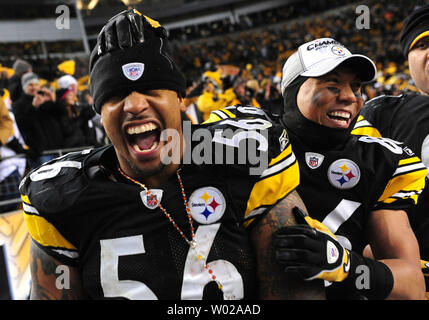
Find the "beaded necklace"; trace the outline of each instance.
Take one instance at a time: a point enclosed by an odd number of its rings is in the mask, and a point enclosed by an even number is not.
[[[144,184],[134,179],[129,176],[118,166],[118,170],[121,175],[130,181],[140,186],[151,199],[158,206],[165,216],[174,227],[178,231],[181,236],[189,245],[195,251],[197,259],[205,261],[205,257],[197,251],[197,243],[195,239],[195,229],[193,223],[192,216],[189,207],[186,194],[184,189],[182,180],[179,173],[180,169],[176,171],[177,176],[181,190],[182,195],[184,203],[191,232],[191,239],[188,239],[186,236],[171,216],[167,211],[161,204]],[[218,280],[210,266],[206,263],[204,267],[208,272],[211,279],[217,283],[219,289],[223,292],[223,286],[219,280]]]

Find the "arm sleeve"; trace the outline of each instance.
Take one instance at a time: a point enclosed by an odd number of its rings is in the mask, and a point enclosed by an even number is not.
[[[7,108],[3,101],[3,100],[0,99],[0,141],[1,145],[3,145],[7,143],[10,137],[14,135],[13,122],[12,118],[10,116]]]

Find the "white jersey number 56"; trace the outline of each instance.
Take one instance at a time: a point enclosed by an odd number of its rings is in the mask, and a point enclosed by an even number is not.
[[[134,300],[154,300],[158,299],[154,292],[145,284],[141,282],[132,280],[119,280],[118,271],[119,257],[128,255],[145,254],[143,235],[137,235],[128,237],[100,240],[101,251],[100,262],[100,280],[103,292],[105,297],[122,297]],[[207,257],[219,228],[221,223],[206,225],[199,226],[195,235],[197,246],[196,250],[189,247],[184,269],[184,273],[181,291],[181,299],[200,300],[203,298],[204,286],[213,280],[204,266],[207,264],[206,260],[197,258],[197,249],[200,256]],[[224,299],[232,298],[237,299],[243,299],[244,295],[243,281],[241,275],[232,263],[224,260],[218,260],[207,263],[223,287]]]

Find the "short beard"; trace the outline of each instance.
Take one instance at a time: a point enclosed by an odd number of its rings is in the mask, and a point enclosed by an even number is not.
[[[161,172],[165,165],[161,162],[160,162],[158,166],[151,169],[141,169],[136,166],[131,160],[127,159],[128,164],[135,176],[135,178],[140,179],[148,178],[149,177],[157,174]]]

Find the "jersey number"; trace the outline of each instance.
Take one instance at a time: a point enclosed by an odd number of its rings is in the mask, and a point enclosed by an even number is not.
[[[141,282],[132,280],[119,280],[118,269],[119,257],[127,255],[144,254],[145,250],[144,246],[143,235],[136,235],[127,237],[112,239],[100,240],[101,251],[100,262],[100,280],[103,292],[105,297],[123,297],[134,300],[153,300],[158,299],[154,292],[145,284]],[[181,299],[186,299],[199,300],[203,298],[203,291],[206,284],[212,280],[204,266],[207,262],[197,258],[197,254],[195,250],[190,248],[187,255],[184,271],[181,293]],[[218,260],[207,263],[223,286],[224,299],[232,298],[241,299],[244,297],[244,289],[242,277],[233,264],[224,260]],[[197,243],[198,254],[207,257],[209,253],[220,224],[216,224],[199,226],[195,235],[195,239]]]

